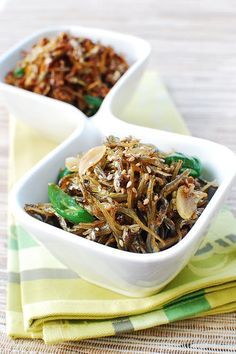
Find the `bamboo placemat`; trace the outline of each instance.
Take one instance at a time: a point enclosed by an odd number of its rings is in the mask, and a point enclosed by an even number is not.
[[[236,62],[235,58],[236,4],[234,0],[207,0],[201,4],[194,0],[179,0],[178,5],[172,0],[161,2],[154,0],[129,0],[128,6],[126,0],[86,0],[68,0],[64,1],[52,0],[29,1],[9,0],[0,14],[0,49],[1,53],[26,35],[42,27],[56,24],[69,23],[113,29],[141,36],[150,41],[153,49],[150,67],[159,69],[169,87],[178,106],[194,135],[205,137],[226,144],[236,152],[236,125],[235,121],[236,103]],[[83,341],[79,343],[70,343],[54,346],[46,346],[39,341],[22,340],[12,341],[5,337],[5,296],[6,274],[6,223],[8,144],[8,116],[6,110],[0,103],[0,353],[13,353],[153,353],[236,353],[236,314],[221,315],[192,320],[187,320],[130,334],[124,334],[117,337]],[[235,185],[227,204],[236,212],[236,190]]]

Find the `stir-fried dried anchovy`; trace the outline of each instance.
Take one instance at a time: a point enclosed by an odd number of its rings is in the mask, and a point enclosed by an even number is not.
[[[9,72],[5,78],[6,83],[72,104],[84,112],[87,116],[91,116],[96,113],[104,98],[111,88],[128,69],[128,65],[123,56],[117,54],[113,48],[96,43],[86,38],[75,37],[69,34],[61,33],[57,38],[43,38],[28,52],[23,53],[24,57],[17,65],[15,69]]]
[[[93,148],[83,155],[66,159],[66,174],[61,171],[58,185],[50,185],[49,197],[53,194],[52,204],[25,205],[25,209],[28,213],[41,221],[52,224],[69,232],[92,241],[123,250],[138,253],[159,252],[179,242],[188,232],[195,223],[205,208],[217,187],[214,183],[190,175],[190,168],[182,169],[182,160],[176,160],[166,163],[165,158],[169,156],[159,151],[153,146],[141,143],[139,140],[129,137],[121,140],[110,135],[104,145]],[[59,186],[62,192],[57,195]],[[82,220],[85,216],[91,220]],[[79,219],[77,223],[70,222]],[[63,200],[65,193],[67,197]],[[79,205],[76,208],[75,202]]]

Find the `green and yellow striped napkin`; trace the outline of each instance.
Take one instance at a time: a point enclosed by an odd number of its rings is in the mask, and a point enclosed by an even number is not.
[[[118,294],[89,283],[81,278],[73,269],[69,269],[45,249],[33,236],[22,229],[19,225],[12,223],[9,232],[8,265],[9,275],[7,294],[7,333],[13,338],[42,338],[46,343],[51,344],[65,341],[114,335],[125,332],[129,332],[188,318],[235,311],[236,307],[236,220],[230,211],[224,208],[216,218],[198,251],[181,273],[167,286],[160,293],[144,298],[131,298]],[[187,130],[156,73],[146,73],[132,101],[123,116],[125,120],[142,122],[144,116],[146,125],[180,132],[187,134]],[[21,123],[12,121],[11,128],[11,153],[10,176],[11,185],[17,179],[38,160],[53,148],[55,144],[38,135],[35,131]]]

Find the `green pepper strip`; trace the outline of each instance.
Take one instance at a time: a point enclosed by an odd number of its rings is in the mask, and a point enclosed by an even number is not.
[[[180,171],[181,174],[185,169],[190,169],[190,175],[194,177],[199,177],[201,174],[202,167],[200,162],[197,158],[189,156],[187,156],[181,153],[176,153],[171,155],[170,155],[165,158],[165,162],[170,165],[170,164],[174,162],[179,162],[177,161],[182,160],[182,167]]]
[[[64,177],[73,173],[74,172],[72,172],[65,167],[64,169],[60,169],[58,176],[58,181],[59,181]]]
[[[17,68],[19,69],[15,69],[13,73],[14,77],[19,78],[23,77],[23,76],[25,72],[24,68]]]
[[[67,220],[73,223],[74,224],[78,224],[81,222],[87,223],[95,220],[95,218],[90,214],[75,201],[76,200],[61,190],[60,187],[55,184],[49,184],[48,189],[48,196],[51,203],[56,212]]]
[[[86,102],[91,108],[91,113],[94,114],[97,112],[101,105],[103,101],[103,99],[99,97],[89,95],[85,95],[84,98]]]

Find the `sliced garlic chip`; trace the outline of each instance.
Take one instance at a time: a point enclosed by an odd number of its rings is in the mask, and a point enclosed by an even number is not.
[[[66,157],[65,165],[68,170],[72,172],[74,172],[78,171],[78,159],[75,157],[68,157],[67,159]]]
[[[90,167],[91,167],[97,164],[103,157],[106,151],[106,148],[103,144],[102,146],[98,146],[91,149],[82,156],[79,162],[79,173],[81,177]]]
[[[188,220],[192,218],[197,209],[197,204],[198,206],[199,201],[208,196],[207,195],[207,194],[201,191],[195,191],[194,189],[194,185],[192,185],[188,187],[183,185],[178,188],[176,198],[176,208],[179,214],[183,219]]]

